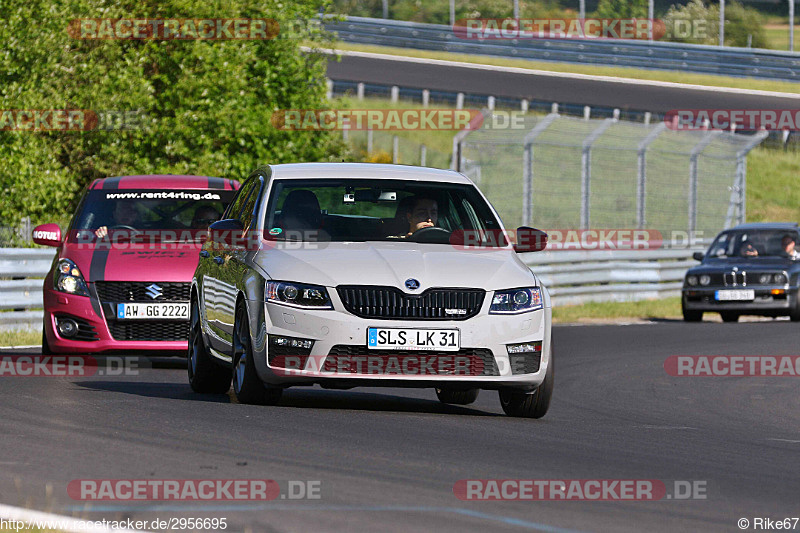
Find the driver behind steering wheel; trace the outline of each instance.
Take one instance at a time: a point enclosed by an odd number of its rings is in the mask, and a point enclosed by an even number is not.
[[[113,223],[112,228],[120,226],[133,227],[138,221],[138,213],[133,203],[131,202],[115,202],[112,214]],[[105,224],[97,228],[94,232],[97,238],[101,239],[107,236],[108,232],[108,228]]]
[[[409,207],[406,213],[406,218],[409,224],[409,230],[406,237],[409,237],[421,229],[436,226],[438,219],[438,205],[436,200],[432,198],[424,196],[416,196],[408,203]]]

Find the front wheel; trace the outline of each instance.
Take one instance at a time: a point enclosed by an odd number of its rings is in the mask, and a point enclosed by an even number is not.
[[[791,308],[790,307],[790,312],[789,316],[791,321],[796,322],[800,321],[800,289],[795,294],[794,302]]]
[[[475,402],[479,394],[480,390],[478,389],[454,390],[437,388],[436,391],[437,396],[440,402],[447,404],[460,405],[468,405]]]
[[[244,404],[267,405],[276,405],[280,400],[283,389],[274,387],[266,387],[257,374],[254,363],[249,324],[246,309],[243,303],[240,303],[236,310],[233,341],[234,350],[233,357],[233,384],[234,392],[238,401]]]
[[[202,393],[225,394],[230,388],[232,371],[214,362],[205,345],[202,334],[198,302],[197,298],[193,296],[190,306],[190,325],[187,367],[190,386],[195,392]]]
[[[703,315],[703,311],[690,310],[685,307],[685,301],[682,301],[682,312],[684,321],[689,322],[698,322],[702,321]]]
[[[727,311],[725,312],[721,312],[720,314],[723,321],[724,322],[738,322],[740,315],[741,314],[733,312]]]
[[[511,389],[500,389],[499,394],[500,400],[503,410],[508,416],[517,417],[533,418],[537,419],[543,417],[548,411],[552,394],[554,382],[554,360],[551,346],[551,355],[547,371],[543,383],[534,391],[529,393]]]

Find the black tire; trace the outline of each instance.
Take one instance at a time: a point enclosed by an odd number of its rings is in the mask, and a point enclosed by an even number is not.
[[[199,305],[196,297],[192,297],[190,308],[190,321],[189,344],[187,358],[187,367],[189,382],[192,390],[199,393],[226,394],[230,388],[232,376],[232,370],[216,363],[208,352],[203,339],[200,322]]]
[[[437,388],[436,391],[437,396],[440,402],[447,404],[462,405],[468,405],[475,402],[479,394],[480,390],[478,389],[454,390]]]
[[[503,389],[499,390],[499,395],[502,408],[506,415],[514,417],[534,418],[537,419],[542,417],[548,412],[552,394],[554,382],[554,361],[551,346],[551,356],[547,371],[543,382],[535,391],[528,393],[512,389]]]
[[[724,323],[725,322],[738,322],[740,315],[739,313],[728,311],[723,311],[725,312],[720,312],[721,317]]]
[[[795,293],[794,302],[790,310],[789,316],[791,321],[796,322],[800,321],[800,290]]]
[[[682,303],[682,310],[683,318],[685,322],[701,322],[703,318],[703,311],[694,310],[690,310],[686,309],[684,300]]]
[[[49,344],[46,335],[44,328],[44,323],[43,326],[42,332],[41,351],[41,355],[54,355],[55,353]]]
[[[254,364],[249,324],[244,304],[240,303],[237,307],[234,321],[233,350],[233,387],[236,398],[240,403],[260,405],[276,405],[280,400],[282,393],[282,388],[274,387],[267,387],[258,376]]]

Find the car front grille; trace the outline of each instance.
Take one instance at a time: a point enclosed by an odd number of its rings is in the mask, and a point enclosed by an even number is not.
[[[414,375],[499,376],[498,366],[490,349],[465,348],[453,352],[439,351],[370,350],[365,345],[334,345],[325,360],[322,371],[343,374]]]
[[[108,324],[111,335],[115,340],[122,341],[181,341],[188,340],[189,332],[189,321],[109,321]]]
[[[485,295],[485,291],[478,289],[450,288],[435,288],[429,289],[418,295],[407,294],[394,287],[356,286],[338,286],[337,291],[347,311],[362,318],[379,319],[440,320],[465,320],[474,316],[480,311]]]
[[[185,282],[133,282],[99,281],[95,283],[98,295],[101,301],[108,302],[142,302],[189,301],[190,284]],[[152,285],[157,285],[161,290],[161,295],[154,299],[148,293],[148,288]]]

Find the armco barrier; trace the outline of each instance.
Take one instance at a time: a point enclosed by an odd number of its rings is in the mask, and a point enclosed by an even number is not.
[[[693,252],[704,248],[685,249],[577,251],[573,250],[559,250],[525,254],[521,257],[549,290],[555,305],[572,305],[595,301],[631,301],[679,295],[686,269],[698,263],[690,258]],[[51,266],[54,251],[49,249],[16,249],[2,248],[0,252],[0,329],[40,328],[42,318],[42,280]],[[217,307],[231,307],[232,303],[224,291],[216,290]]]
[[[712,46],[677,43],[624,40],[528,39],[476,41],[457,37],[450,26],[348,16],[344,21],[326,21],[325,26],[328,30],[335,31],[341,41],[365,44],[535,60],[695,72],[731,76],[765,78],[800,82],[800,54],[770,50]]]
[[[54,249],[26,249],[0,248],[0,329],[40,328],[42,321],[42,285],[44,277],[50,269],[55,253]]]

